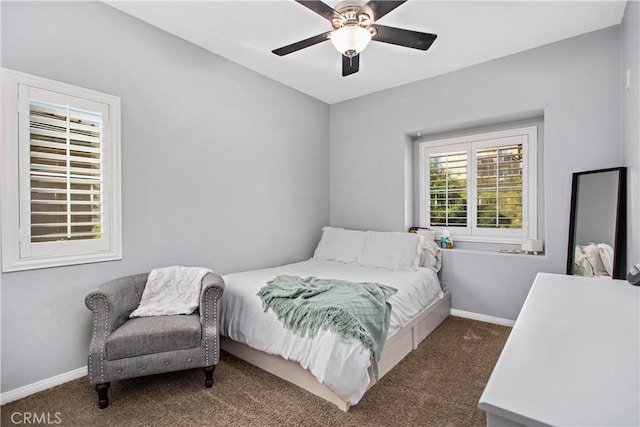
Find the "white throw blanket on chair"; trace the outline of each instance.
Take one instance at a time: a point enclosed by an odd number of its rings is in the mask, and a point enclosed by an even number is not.
[[[206,274],[213,271],[205,268],[195,267],[172,266],[164,268],[154,269],[150,272],[138,308],[131,313],[130,318],[166,315],[191,314],[199,307],[199,303],[202,280]]]

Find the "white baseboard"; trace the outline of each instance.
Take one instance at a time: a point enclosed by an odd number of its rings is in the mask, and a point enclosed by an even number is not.
[[[26,397],[30,395],[82,377],[87,375],[87,366],[83,366],[83,367],[64,373],[12,390],[0,394],[0,404],[3,405],[16,400]]]
[[[461,317],[499,325],[512,327],[516,321],[507,319],[475,313],[456,309],[451,309],[450,314],[453,316]]]

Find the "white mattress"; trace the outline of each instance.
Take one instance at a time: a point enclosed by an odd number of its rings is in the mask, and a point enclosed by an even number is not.
[[[322,330],[313,338],[301,337],[286,329],[271,311],[265,313],[257,293],[268,281],[281,274],[295,275],[303,277],[313,276],[324,279],[340,279],[355,282],[376,282],[394,287],[399,291],[389,299],[392,309],[388,337],[392,336],[425,308],[441,298],[443,293],[436,274],[433,270],[424,267],[416,271],[369,267],[311,258],[306,261],[271,268],[224,275],[225,289],[222,301],[221,320],[221,334],[263,352],[279,355],[286,359],[296,361],[311,372],[318,380],[347,402],[354,405],[362,398],[370,382],[368,369],[370,365],[370,352],[358,340],[343,340],[337,334]]]

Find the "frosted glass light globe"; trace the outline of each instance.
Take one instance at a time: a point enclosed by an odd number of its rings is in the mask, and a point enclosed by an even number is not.
[[[371,33],[364,28],[356,25],[347,25],[331,33],[331,37],[330,39],[335,48],[341,53],[349,57],[352,57],[358,54],[367,46],[371,39]]]

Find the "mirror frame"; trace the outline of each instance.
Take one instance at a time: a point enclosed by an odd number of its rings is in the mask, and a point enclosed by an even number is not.
[[[626,200],[627,194],[626,183],[627,167],[616,167],[612,168],[578,172],[573,173],[572,184],[571,205],[567,257],[566,272],[567,275],[573,275],[573,267],[575,252],[575,239],[576,215],[579,177],[583,175],[606,172],[617,171],[618,175],[617,205],[616,210],[616,221],[614,235],[613,279],[625,279],[626,275],[626,223],[627,211]]]

